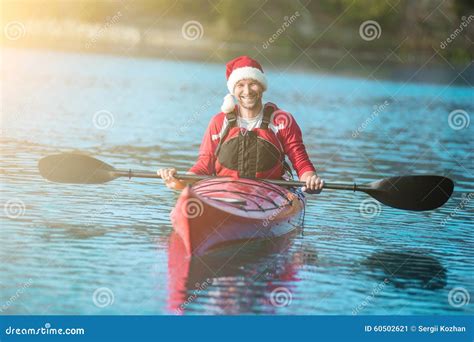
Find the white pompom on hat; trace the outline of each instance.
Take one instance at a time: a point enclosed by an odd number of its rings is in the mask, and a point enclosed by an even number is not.
[[[235,104],[233,96],[231,94],[227,94],[224,98],[223,103],[221,107],[221,111],[225,113],[229,113],[233,111],[235,107]]]
[[[262,85],[264,92],[267,88],[267,82],[266,77],[260,64],[255,60],[247,56],[241,56],[229,61],[226,65],[226,70],[227,86],[230,93],[224,97],[224,101],[220,109],[225,113],[229,113],[233,111],[235,107],[235,103],[232,95],[236,83],[243,79],[253,79],[259,82]]]

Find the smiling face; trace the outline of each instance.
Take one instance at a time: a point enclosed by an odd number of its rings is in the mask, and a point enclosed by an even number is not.
[[[246,109],[253,109],[260,105],[262,101],[263,88],[261,84],[257,81],[252,79],[243,79],[236,83],[234,90],[234,95],[239,103],[239,105]]]

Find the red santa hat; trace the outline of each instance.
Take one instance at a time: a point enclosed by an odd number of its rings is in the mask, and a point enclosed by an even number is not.
[[[232,95],[236,83],[243,79],[252,79],[258,81],[262,85],[264,92],[267,88],[267,81],[261,65],[255,60],[247,56],[241,56],[229,61],[226,65],[226,70],[227,86],[230,94],[226,95],[221,109],[225,113],[229,113],[234,110],[235,106],[234,100]]]

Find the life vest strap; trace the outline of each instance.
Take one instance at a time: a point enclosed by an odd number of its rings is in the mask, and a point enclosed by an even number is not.
[[[229,129],[236,126],[237,124],[237,116],[234,109],[234,111],[230,112],[231,113],[226,113],[226,117],[228,125],[227,126],[228,129],[225,130],[223,135],[221,136],[223,137],[225,136]]]
[[[268,128],[271,118],[272,115],[276,109],[276,106],[272,103],[267,103],[264,107],[264,111],[261,125],[260,126],[261,129],[268,129]]]
[[[229,113],[226,113],[227,125],[222,133],[222,134],[219,141],[215,151],[215,156],[217,156],[221,148],[223,142],[227,136],[231,128],[235,127],[237,124],[237,115],[235,114],[235,110]]]

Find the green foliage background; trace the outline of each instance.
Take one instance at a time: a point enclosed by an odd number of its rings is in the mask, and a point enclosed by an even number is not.
[[[302,16],[266,51],[289,58],[299,51],[306,50],[308,54],[315,54],[325,49],[349,51],[355,55],[371,54],[377,58],[382,58],[390,51],[397,49],[400,56],[406,56],[414,60],[418,54],[431,53],[435,49],[446,58],[455,63],[463,63],[473,59],[474,22],[446,49],[440,49],[440,43],[446,40],[461,23],[462,18],[474,14],[474,0],[422,0],[418,1],[402,0],[243,0],[236,1],[228,0],[104,0],[100,1],[86,0],[2,0],[2,19],[6,21],[21,18],[51,18],[62,19],[69,18],[86,22],[101,23],[118,11],[123,12],[123,23],[146,29],[151,27],[172,30],[180,29],[182,24],[188,20],[198,20],[205,29],[206,38],[229,44],[246,44],[260,48],[265,41],[281,27],[286,18],[298,11]],[[366,20],[376,20],[382,28],[382,38],[367,42],[359,37],[359,25]]]

